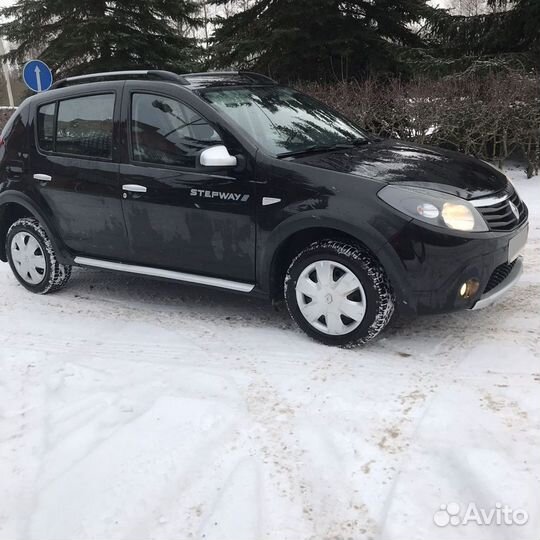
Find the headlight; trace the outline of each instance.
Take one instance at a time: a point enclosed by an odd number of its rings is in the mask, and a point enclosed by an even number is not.
[[[462,204],[444,203],[441,214],[444,222],[450,228],[463,231],[473,231],[475,227],[475,218],[473,213],[470,208]]]
[[[397,210],[414,219],[436,226],[459,231],[472,232],[486,232],[488,228],[484,220],[475,207],[466,201],[457,197],[427,189],[389,185],[380,190],[378,194],[379,198]]]

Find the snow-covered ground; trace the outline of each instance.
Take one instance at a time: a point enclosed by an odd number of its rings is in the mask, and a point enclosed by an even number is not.
[[[526,272],[514,294],[487,311],[423,318],[398,325],[369,347],[343,351],[316,344],[296,330],[285,313],[276,312],[264,302],[223,293],[97,271],[76,271],[68,287],[61,293],[44,297],[30,295],[17,284],[6,265],[0,265],[0,540],[168,540],[172,539],[259,540],[387,539],[404,540],[539,540],[540,530],[540,178],[515,182],[531,209],[531,239],[526,251]],[[436,527],[433,514],[450,501],[460,504],[462,513],[469,502],[488,512],[498,503],[529,513],[527,525],[452,525]],[[437,514],[443,524],[448,513]]]

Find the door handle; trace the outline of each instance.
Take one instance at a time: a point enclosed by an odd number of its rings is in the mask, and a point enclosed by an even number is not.
[[[147,192],[147,188],[145,186],[134,184],[127,184],[122,186],[122,190],[135,193],[145,193]]]
[[[42,182],[48,182],[52,181],[52,177],[50,175],[44,174],[34,174],[33,177],[36,180]]]

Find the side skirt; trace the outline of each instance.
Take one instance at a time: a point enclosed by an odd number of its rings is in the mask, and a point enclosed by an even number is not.
[[[83,257],[75,257],[74,263],[78,265],[98,268],[146,276],[168,279],[183,282],[214,287],[246,293],[250,292],[255,288],[255,284],[244,283],[218,278],[204,276],[149,267],[140,266],[120,263]]]

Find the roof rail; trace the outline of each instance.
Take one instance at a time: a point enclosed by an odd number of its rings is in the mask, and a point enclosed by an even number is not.
[[[187,86],[189,82],[181,76],[173,72],[161,70],[129,70],[127,71],[117,71],[97,73],[70,77],[58,81],[52,85],[51,89],[63,88],[74,84],[78,84],[116,80],[131,79],[140,79],[158,80],[174,82]]]
[[[273,79],[272,78],[265,75],[254,72],[246,71],[239,71],[238,73],[241,75],[245,75],[258,79],[262,81],[266,81],[269,83],[278,85],[278,82]]]
[[[181,76],[189,81],[189,77],[200,78],[209,78],[222,76],[225,77],[237,76],[242,77],[242,76],[250,79],[254,82],[259,82],[265,84],[270,84],[274,85],[279,83],[267,76],[258,73],[247,71],[210,71],[208,72],[185,73],[181,75]]]

